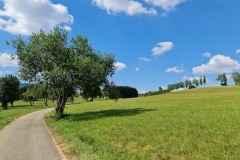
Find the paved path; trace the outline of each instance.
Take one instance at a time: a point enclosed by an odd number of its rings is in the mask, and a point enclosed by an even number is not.
[[[22,117],[18,119],[4,129],[0,133],[0,160],[60,160],[62,159],[53,141],[51,136],[47,130],[43,121],[43,116],[47,113],[54,109],[46,109],[29,114]]]

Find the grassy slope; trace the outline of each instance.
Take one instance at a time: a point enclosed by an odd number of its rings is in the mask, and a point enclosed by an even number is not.
[[[29,106],[31,105],[27,102],[18,101],[14,102],[14,104],[15,107],[9,107],[9,109],[4,111],[0,105],[0,130],[1,130],[7,125],[15,119],[26,114],[42,109],[47,108],[42,101],[37,101],[33,106]]]
[[[70,147],[71,153],[77,156],[86,159],[102,159],[107,160],[120,159],[124,160],[129,159],[240,159],[240,87],[235,86],[233,87],[220,87],[196,89],[149,97],[130,99],[122,99],[117,102],[111,101],[107,101],[79,104],[75,104],[70,107],[67,107],[66,112],[69,116],[59,121],[54,121],[51,115],[45,119],[52,129],[62,136],[64,140]]]

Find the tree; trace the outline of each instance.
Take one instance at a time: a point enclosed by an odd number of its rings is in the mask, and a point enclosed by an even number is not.
[[[197,88],[199,86],[199,82],[198,79],[193,79],[192,84],[194,84]]]
[[[206,81],[206,77],[204,75],[203,79],[203,83],[205,88]]]
[[[87,37],[77,36],[69,41],[68,38],[68,32],[65,30],[57,27],[48,33],[42,31],[33,34],[26,42],[19,36],[10,43],[16,51],[16,57],[18,58],[20,67],[19,71],[21,79],[32,82],[48,84],[48,88],[52,91],[57,102],[56,107],[56,112],[59,118],[63,117],[64,108],[68,98],[74,95],[78,89],[84,92],[89,88],[87,85],[95,87],[102,86],[108,77],[113,75],[114,71],[114,66],[113,64],[115,60],[114,56],[110,54],[102,54],[99,52],[94,50],[88,43]]]
[[[216,80],[221,82],[219,83],[223,86],[227,86],[227,78],[225,73],[218,75],[218,76]]]
[[[11,75],[7,75],[7,76],[0,78],[0,101],[2,102],[2,106],[4,109],[8,109],[8,103],[9,103],[13,106],[14,101],[19,99],[19,88],[20,82],[17,77]]]
[[[108,89],[109,94],[108,92],[108,98],[113,100],[114,99],[117,103],[117,101],[120,97],[121,96],[120,93],[119,88],[116,87],[115,84],[112,83],[110,86],[109,91]]]
[[[200,77],[199,82],[202,88],[203,82],[203,81],[202,77]]]
[[[191,85],[192,87],[192,82],[190,80],[186,79],[185,82],[185,87],[189,89],[190,89]]]
[[[49,96],[51,93],[52,95],[51,90],[48,89],[48,84],[39,84],[35,87],[37,87],[37,90],[36,97],[44,100],[45,107],[46,106],[48,106],[48,102]]]
[[[158,88],[160,93],[164,90],[162,89],[164,88],[160,87]]]
[[[28,86],[27,85],[27,90],[22,94],[24,102],[25,101],[29,101],[31,106],[33,105],[35,100],[36,100],[37,96],[37,91],[38,87],[37,89],[37,84],[32,84]]]
[[[236,72],[234,72],[233,71],[232,76],[233,81],[234,79],[235,85],[240,85],[240,73]]]

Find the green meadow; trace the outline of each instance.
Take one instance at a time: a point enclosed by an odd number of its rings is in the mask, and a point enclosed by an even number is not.
[[[3,110],[1,106],[0,111],[0,130],[1,130],[7,125],[14,120],[22,116],[35,111],[51,107],[53,107],[53,104],[49,103],[50,104],[49,107],[47,107],[45,106],[43,101],[35,101],[35,102],[32,107],[28,102],[19,101],[15,101],[17,102],[14,102],[14,107],[8,106],[8,110]]]
[[[60,136],[62,140],[69,148],[70,155],[78,158],[75,159],[98,160],[137,160],[141,159],[145,160],[170,159],[176,160],[195,159],[240,159],[240,86],[232,86],[228,87],[216,87],[195,89],[170,93],[156,96],[128,99],[121,99],[117,102],[109,100],[85,103],[81,103],[76,100],[74,104],[68,105],[65,110],[66,117],[56,122],[54,118],[54,113],[49,114],[45,119],[47,123],[56,135]]]

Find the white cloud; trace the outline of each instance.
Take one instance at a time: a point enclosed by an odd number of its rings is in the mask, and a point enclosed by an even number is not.
[[[51,0],[2,0],[4,4],[3,10],[0,10],[0,30],[2,30],[15,34],[29,35],[33,33],[34,32],[39,32],[41,28],[42,29],[46,31],[47,31],[51,30],[54,26],[58,25],[71,24],[73,23],[73,16],[68,13],[68,8],[60,4],[53,4]],[[67,28],[70,29],[69,25]]]
[[[140,68],[135,68],[135,71],[140,71]]]
[[[240,49],[237,49],[236,52],[236,54],[240,54]]]
[[[115,62],[117,63],[114,63],[114,68],[115,66],[116,70],[122,70],[126,68],[127,66],[123,63],[119,62]]]
[[[217,73],[215,74],[224,73],[234,72],[232,71],[240,69],[240,65],[239,61],[231,59],[230,57],[222,55],[216,55],[212,57],[211,58],[207,64],[203,64],[200,66],[194,67],[192,70],[193,74],[212,74]]]
[[[211,53],[207,52],[206,52],[201,55],[208,58],[210,58],[211,57]]]
[[[18,61],[16,56],[13,60],[11,56],[11,55],[6,53],[2,53],[1,55],[0,53],[0,65],[4,67],[8,67],[9,66],[14,67],[18,66]]]
[[[4,72],[0,71],[0,76],[4,74],[2,73]]]
[[[177,5],[181,3],[185,2],[185,0],[146,0],[144,1],[153,5],[161,8],[166,11],[169,11],[174,10]]]
[[[66,25],[62,28],[64,29],[65,29],[65,30],[70,32],[72,29],[70,26]]]
[[[183,81],[188,80],[193,81],[193,79],[195,79],[199,80],[201,78],[199,77],[191,77],[183,76],[182,79]]]
[[[143,61],[151,62],[150,61],[152,60],[147,58],[143,57],[138,58]]]
[[[152,8],[147,8],[143,6],[143,4],[135,0],[92,0],[92,4],[93,4],[97,6],[102,9],[107,10],[107,13],[110,14],[120,13],[122,12],[132,16],[138,14],[145,14],[156,15],[157,13],[158,12],[154,9]]]
[[[176,67],[171,68],[167,68],[165,72],[168,72],[181,73],[185,71],[180,67],[174,66]]]
[[[159,43],[155,45],[155,47],[151,50],[153,55],[161,55],[166,52],[171,50],[173,47],[174,46],[172,42],[159,42]]]

